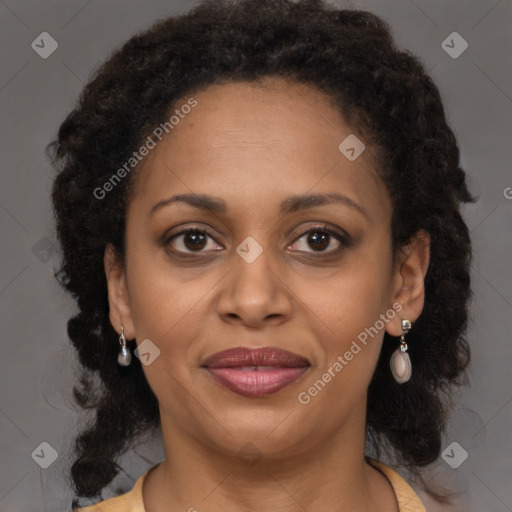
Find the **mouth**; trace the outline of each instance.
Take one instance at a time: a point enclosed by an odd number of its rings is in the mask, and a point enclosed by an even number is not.
[[[201,366],[206,369],[216,382],[228,389],[240,395],[250,397],[263,397],[276,393],[299,379],[310,367],[309,361],[303,357],[288,351],[273,347],[267,347],[256,349],[238,347],[213,354]]]

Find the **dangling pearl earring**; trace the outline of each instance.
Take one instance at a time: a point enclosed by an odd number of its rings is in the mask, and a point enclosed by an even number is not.
[[[126,346],[126,339],[124,333],[124,326],[122,326],[122,331],[119,340],[121,347],[120,351],[118,355],[118,364],[121,366],[129,366],[132,358],[130,349]]]
[[[407,382],[410,378],[412,373],[412,367],[409,355],[407,352],[407,345],[405,342],[405,334],[407,334],[411,328],[412,324],[409,320],[403,319],[402,322],[402,332],[400,340],[400,345],[392,355],[390,361],[391,370],[394,378],[400,384]]]

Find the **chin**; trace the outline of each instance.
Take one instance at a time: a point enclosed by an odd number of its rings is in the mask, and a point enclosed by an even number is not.
[[[211,434],[208,441],[216,445],[219,450],[229,453],[255,450],[259,453],[272,458],[279,458],[289,456],[303,450],[306,445],[306,439],[311,439],[310,434],[305,428],[304,422],[298,422],[294,414],[289,414],[290,410],[282,409],[278,411],[253,410],[249,411],[236,411],[222,416],[223,420],[221,424],[223,428],[216,428],[213,433],[210,421],[206,435]]]

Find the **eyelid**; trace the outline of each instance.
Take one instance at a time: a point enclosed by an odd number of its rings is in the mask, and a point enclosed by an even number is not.
[[[194,224],[190,225],[184,225],[186,226],[175,229],[179,229],[174,233],[174,228],[166,232],[161,239],[161,245],[165,246],[169,245],[172,240],[180,236],[185,235],[190,232],[203,234],[211,238],[217,245],[222,245],[217,239],[209,230],[209,229],[199,224]],[[176,251],[179,253],[184,253],[181,251]],[[197,251],[200,253],[205,251]],[[190,254],[194,251],[192,251],[187,254]]]
[[[293,245],[305,235],[311,232],[317,231],[326,233],[330,236],[335,238],[340,243],[340,247],[337,249],[329,251],[297,251],[299,252],[317,254],[318,257],[335,255],[343,250],[352,246],[354,242],[351,236],[346,231],[341,228],[333,226],[325,222],[309,226],[300,233],[300,234],[296,236],[291,244]]]
[[[309,226],[302,231],[295,239],[296,240],[300,238],[304,235],[312,231],[316,230],[320,231],[324,231],[330,234],[335,235],[346,240],[348,242],[352,241],[352,237],[343,229],[325,222],[319,223]]]

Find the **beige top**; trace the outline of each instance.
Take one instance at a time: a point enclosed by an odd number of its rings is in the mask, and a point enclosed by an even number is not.
[[[120,496],[105,500],[93,505],[75,509],[78,512],[145,512],[142,494],[143,483],[146,476],[152,468],[151,468],[139,478],[134,485],[131,491]],[[414,491],[400,474],[384,463],[370,458],[370,463],[384,474],[390,482],[394,490],[399,507],[400,512],[427,512],[424,506]]]

